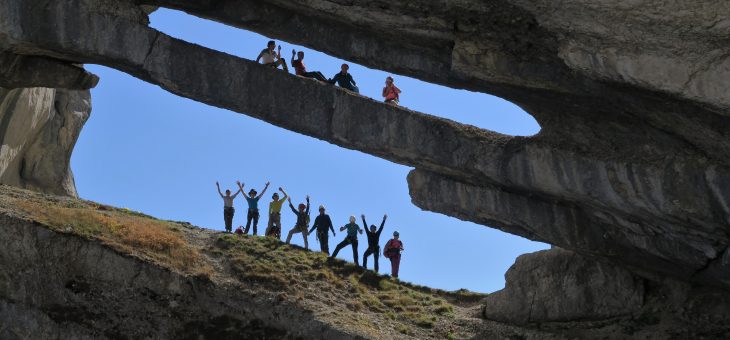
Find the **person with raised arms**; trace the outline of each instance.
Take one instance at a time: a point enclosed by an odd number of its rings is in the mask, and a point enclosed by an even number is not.
[[[277,192],[272,195],[272,200],[269,205],[269,217],[267,229],[265,231],[265,236],[274,237],[280,240],[281,236],[281,216],[280,212],[283,204],[289,196],[286,193],[283,188],[279,187],[279,191],[281,191],[284,195],[280,200]]]
[[[248,234],[253,221],[253,235],[257,235],[257,226],[259,218],[259,214],[258,203],[259,199],[263,196],[271,183],[267,182],[261,194],[257,195],[257,191],[255,189],[251,189],[248,196],[244,196],[247,201],[248,205],[247,223],[244,232],[246,234]],[[243,191],[243,187],[241,185],[240,190]]]
[[[379,272],[379,260],[380,254],[379,239],[384,227],[385,222],[387,218],[387,213],[384,217],[378,230],[375,225],[371,225],[369,231],[368,229],[364,214],[361,215],[363,223],[368,240],[368,247],[363,256],[363,268],[367,269],[367,259],[372,253],[374,261],[374,268],[375,272]]]
[[[294,212],[297,217],[296,225],[289,231],[286,241],[287,244],[289,244],[293,235],[293,234],[301,232],[304,240],[305,249],[309,249],[307,236],[309,219],[310,202],[310,198],[307,194],[306,199],[306,205],[301,202],[298,206],[298,210],[294,207],[291,201],[291,199],[289,196],[289,203],[290,209]]]
[[[242,192],[241,182],[237,182],[239,189],[235,194],[231,195],[231,191],[228,189],[225,190],[225,196],[221,191],[220,187],[219,182],[216,182],[217,191],[224,202],[224,207],[223,211],[225,227],[225,231],[229,233],[232,231],[232,223],[235,210],[233,206],[233,201],[238,194]]]

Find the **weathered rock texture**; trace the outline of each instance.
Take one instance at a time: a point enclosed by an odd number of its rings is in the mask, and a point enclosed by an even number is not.
[[[89,116],[91,108],[89,91],[79,91],[60,89],[44,88],[0,89],[0,183],[7,184],[49,193],[73,196],[77,195],[70,163],[71,153],[83,126]]]
[[[523,324],[534,322],[584,320],[602,320],[636,313],[644,306],[644,291],[643,280],[621,267],[585,258],[577,254],[556,248],[520,256],[505,276],[508,285],[505,289],[489,295],[483,313],[486,318],[508,322],[517,322]]]
[[[128,1],[74,0],[0,0],[0,48],[16,54],[47,57],[79,63],[96,63],[114,67],[182,96],[249,115],[288,129],[417,168],[408,178],[413,203],[423,208],[483,224],[535,240],[547,242],[589,257],[607,260],[645,276],[667,276],[696,284],[730,288],[730,114],[730,97],[726,81],[730,72],[730,4],[711,0],[668,3],[650,0],[626,1],[575,0],[559,2],[547,0],[447,1],[252,1],[143,0],[135,3],[180,9],[199,16],[304,45],[362,64],[449,86],[494,94],[517,103],[536,118],[543,130],[530,138],[510,137],[381,103],[312,81],[262,67],[252,62],[172,38],[146,26],[145,10]]]

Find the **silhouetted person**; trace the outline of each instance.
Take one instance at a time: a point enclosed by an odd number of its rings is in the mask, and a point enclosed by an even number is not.
[[[308,241],[307,237],[308,231],[308,219],[310,207],[310,200],[309,196],[306,196],[306,206],[301,203],[298,206],[298,210],[294,208],[291,202],[291,198],[289,198],[289,205],[291,209],[297,217],[296,225],[289,231],[286,241],[287,244],[289,244],[293,235],[293,234],[301,232],[304,240],[305,248],[308,249]]]
[[[352,245],[354,263],[359,266],[357,246],[358,246],[357,233],[363,234],[363,230],[355,223],[357,219],[353,216],[350,216],[349,223],[344,226],[340,228],[340,231],[347,229],[347,235],[345,239],[337,245],[333,253],[329,258],[335,258],[341,249],[348,245]]]
[[[317,71],[307,72],[306,67],[303,61],[304,57],[304,52],[302,51],[297,52],[294,50],[292,50],[292,54],[291,63],[295,70],[295,74],[301,76],[315,79],[319,80],[323,82],[327,82],[326,78],[321,72]],[[299,58],[294,60],[295,55]]]
[[[263,64],[277,69],[281,65],[283,70],[288,72],[288,68],[285,61],[281,56],[281,46],[278,46],[278,50],[276,53],[275,50],[276,44],[273,40],[268,42],[267,47],[261,51],[256,60],[257,64],[261,60]]]
[[[217,189],[220,196],[224,202],[224,207],[223,211],[224,215],[225,231],[229,233],[232,231],[232,222],[235,211],[233,205],[233,201],[238,194],[241,193],[241,186],[240,182],[237,182],[239,189],[235,194],[231,195],[231,191],[227,189],[224,196],[222,193],[218,182],[216,182]]]
[[[379,258],[380,254],[379,239],[384,227],[385,222],[387,218],[387,213],[383,218],[380,228],[376,230],[376,225],[371,225],[368,231],[366,220],[364,215],[361,215],[363,223],[368,240],[368,247],[363,256],[363,268],[367,269],[367,262],[368,256],[372,254],[374,259],[374,268],[375,272],[379,272]]]
[[[393,233],[393,238],[386,243],[384,250],[384,256],[390,259],[391,263],[392,277],[398,278],[399,267],[401,258],[401,254],[404,249],[402,241],[399,240],[399,234],[396,230]]]
[[[257,191],[254,189],[249,190],[249,196],[244,196],[248,204],[248,208],[247,221],[244,233],[248,234],[253,221],[253,235],[257,235],[257,227],[259,216],[258,202],[267,190],[270,183],[268,181],[260,195],[257,195]],[[241,191],[243,191],[243,187],[240,187]]]
[[[309,231],[310,235],[316,228],[317,232],[316,236],[320,245],[321,251],[329,255],[328,238],[328,234],[331,229],[334,238],[335,234],[336,235],[329,215],[325,214],[325,207],[322,205],[320,205],[319,210],[319,215],[315,219],[313,227]]]
[[[341,87],[357,93],[359,93],[359,88],[357,87],[355,82],[351,75],[348,73],[349,67],[347,64],[342,64],[340,73],[338,73],[331,79],[328,82],[333,84],[336,83]]]

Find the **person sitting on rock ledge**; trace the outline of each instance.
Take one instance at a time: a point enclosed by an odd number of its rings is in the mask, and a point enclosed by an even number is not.
[[[305,64],[303,63],[304,55],[303,51],[296,52],[296,50],[292,50],[292,54],[291,63],[295,70],[295,74],[304,77],[316,79],[323,82],[327,82],[326,78],[321,72],[317,71],[307,72]],[[295,54],[299,58],[295,60]]]
[[[242,192],[241,182],[237,182],[239,189],[235,194],[231,195],[231,191],[227,189],[225,196],[221,191],[220,187],[219,182],[216,182],[216,186],[219,194],[224,202],[224,213],[225,231],[229,233],[232,231],[232,222],[235,211],[233,205],[233,201],[238,194]]]
[[[356,93],[359,93],[359,89],[356,85],[356,83],[351,75],[348,73],[349,67],[347,64],[342,64],[340,72],[336,74],[333,78],[328,81],[329,83],[333,84],[337,83],[340,87],[347,89]]]
[[[281,56],[281,46],[278,46],[278,52],[274,51],[276,44],[274,40],[268,42],[267,47],[261,51],[256,60],[257,64],[261,60],[263,64],[275,68],[281,66],[284,71],[288,72],[288,68],[285,61]]]
[[[388,76],[386,79],[385,87],[383,88],[382,95],[385,99],[385,103],[397,105],[399,104],[399,95],[402,91],[397,87],[395,86],[394,81],[392,77]]]

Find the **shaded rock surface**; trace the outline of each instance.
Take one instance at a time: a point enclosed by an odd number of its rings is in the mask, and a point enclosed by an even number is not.
[[[486,299],[483,313],[485,318],[523,324],[538,322],[581,320],[599,320],[634,314],[640,310],[644,303],[644,281],[621,267],[585,258],[575,253],[556,248],[520,256],[505,276],[507,284],[505,289],[489,295]]]
[[[93,88],[99,81],[98,77],[84,70],[82,67],[69,64],[61,61],[43,57],[24,56],[6,52],[0,52],[0,87],[9,88],[43,87],[82,90]]]
[[[575,56],[569,64],[560,48],[576,40],[588,44],[586,27],[565,28],[546,15],[559,15],[547,1],[538,6],[500,1],[487,4],[473,1],[413,5],[399,0],[385,7],[366,2],[237,2],[148,1],[144,3],[184,9],[194,14],[300,42],[325,51],[339,50],[335,55],[442,84],[497,94],[517,103],[537,118],[543,129],[535,138],[513,138],[400,108],[392,107],[311,81],[264,68],[249,61],[174,39],[145,26],[138,7],[125,8],[118,17],[107,15],[125,4],[88,1],[51,2],[41,10],[28,4],[45,2],[4,0],[1,9],[17,20],[3,22],[0,47],[24,54],[37,54],[78,62],[92,62],[114,67],[186,97],[246,114],[295,131],[407,165],[429,174],[433,181],[409,181],[414,202],[424,208],[470,220],[588,255],[605,257],[622,264],[683,279],[728,287],[726,263],[720,260],[730,243],[727,226],[730,220],[730,172],[726,155],[730,151],[729,118],[724,100],[709,94],[667,88],[641,71],[624,80],[584,71]],[[695,42],[676,41],[681,47],[723,48],[711,41],[724,33],[723,29],[704,36],[701,30],[683,37]],[[476,188],[478,209],[453,194],[463,186]],[[435,180],[445,199],[426,203],[418,197],[428,196]],[[540,211],[543,219],[519,219],[515,212]],[[520,204],[513,209],[489,201],[498,196]],[[722,73],[721,63],[703,63],[711,72]],[[672,24],[658,17],[643,24]],[[704,86],[711,89],[719,85],[710,78]],[[294,97],[282,94],[294,91],[303,95]],[[299,32],[310,32],[316,39],[307,38]],[[255,18],[282,18],[268,22]],[[328,29],[337,23],[342,30]],[[393,41],[393,32],[403,36]],[[686,17],[691,22],[704,18]]]
[[[83,126],[91,113],[90,92],[48,88],[0,89],[0,183],[26,188],[48,193],[73,196],[77,195],[70,163],[71,153]]]

